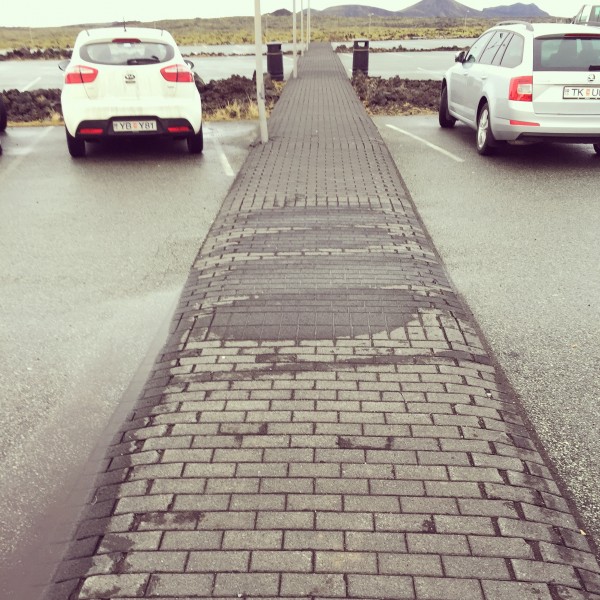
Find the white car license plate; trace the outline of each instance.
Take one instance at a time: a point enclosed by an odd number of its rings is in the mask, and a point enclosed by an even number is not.
[[[113,121],[113,131],[117,133],[131,133],[151,131],[157,131],[157,123],[153,120],[127,120],[123,121]]]
[[[579,87],[563,87],[563,99],[588,100],[600,100],[600,86],[583,86]]]

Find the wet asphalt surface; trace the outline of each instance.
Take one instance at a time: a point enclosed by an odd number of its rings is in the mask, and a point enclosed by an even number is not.
[[[86,460],[96,444],[105,445],[105,427],[133,380],[147,378],[140,365],[147,354],[153,359],[165,339],[164,325],[170,318],[193,259],[256,133],[255,123],[206,124],[205,154],[200,157],[189,156],[184,142],[133,143],[124,148],[88,146],[88,159],[73,161],[68,154],[62,128],[11,128],[1,137],[4,152],[0,174],[0,304],[2,315],[0,387],[2,399],[0,417],[0,504],[6,508],[0,513],[0,575],[4,598],[27,599],[36,592],[22,587],[36,572],[45,568],[43,559],[60,552],[48,546],[55,524],[70,513],[64,508],[82,474]]]
[[[600,220],[597,187],[600,159],[589,145],[546,145],[505,148],[492,158],[479,157],[476,151],[474,132],[459,124],[452,130],[440,130],[436,116],[426,117],[379,117],[374,119],[394,156],[417,207],[458,290],[469,305],[501,365],[518,394],[537,433],[596,541],[600,541],[600,446],[600,300],[600,270],[598,265]],[[434,144],[464,163],[443,154],[423,142]]]
[[[0,527],[2,568],[17,574],[28,568],[21,558],[37,540],[32,529],[47,509],[61,498],[67,481],[70,485],[144,356],[161,333],[160,315],[168,318],[199,243],[198,229],[207,228],[232,179],[225,173],[217,152],[193,165],[182,147],[141,149],[126,155],[108,150],[95,152],[83,166],[69,160],[59,128],[48,130],[10,130],[3,139],[2,203],[2,306],[10,332],[0,340],[2,355],[8,357],[0,374],[7,401],[2,416],[2,500],[11,514]],[[520,397],[542,441],[597,540],[600,529],[597,484],[600,479],[597,441],[600,428],[598,370],[600,363],[598,244],[599,218],[595,196],[598,160],[588,146],[513,148],[490,160],[476,155],[472,132],[459,126],[452,132],[440,132],[434,117],[376,118],[426,225],[458,289],[472,309],[489,343]],[[241,162],[255,126],[236,132],[233,125],[225,128],[221,142],[234,167]],[[453,153],[462,163],[446,158],[414,139],[386,127],[391,123]],[[172,186],[184,191],[185,204],[172,211]],[[205,205],[190,190],[201,189],[208,179]],[[134,270],[143,276],[132,281]],[[119,346],[118,361],[112,350]]]

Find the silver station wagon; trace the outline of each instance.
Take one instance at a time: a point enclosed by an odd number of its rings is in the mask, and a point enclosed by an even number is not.
[[[439,122],[441,127],[450,128],[459,120],[476,130],[476,148],[481,155],[491,154],[502,143],[560,142],[565,143],[591,143],[600,154],[600,32],[595,28],[581,25],[506,21],[498,24],[481,35],[469,50],[457,53],[454,64],[443,77],[439,109]]]

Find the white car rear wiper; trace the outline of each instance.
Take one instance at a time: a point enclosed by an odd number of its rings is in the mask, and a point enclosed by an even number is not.
[[[159,58],[155,56],[151,56],[153,57],[135,58],[131,58],[127,60],[127,64],[130,65],[151,64],[160,62]]]

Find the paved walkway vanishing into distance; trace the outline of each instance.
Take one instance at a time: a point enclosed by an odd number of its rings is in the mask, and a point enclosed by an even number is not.
[[[381,136],[359,102],[339,60],[328,44],[313,44],[300,62],[299,78],[289,82],[270,120],[271,142],[252,149],[196,259],[172,323],[171,332],[135,407],[108,451],[108,459],[47,597],[59,600],[241,598],[319,598],[457,600],[600,600],[600,568],[588,541],[522,419],[514,395],[495,368],[469,312],[453,288]]]

